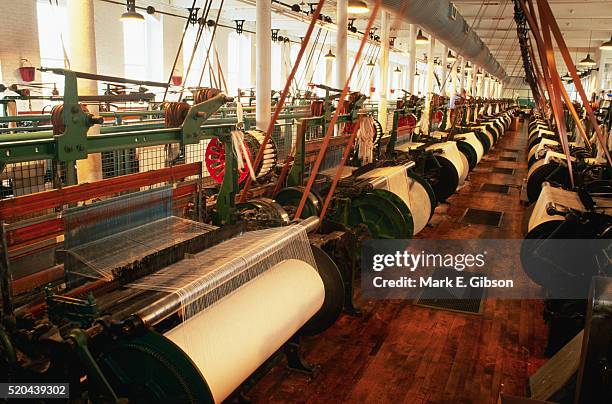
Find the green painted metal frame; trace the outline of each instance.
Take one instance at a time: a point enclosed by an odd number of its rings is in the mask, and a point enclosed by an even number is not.
[[[78,105],[77,73],[66,69],[51,69],[53,73],[65,76],[64,105],[62,116],[65,127],[64,133],[55,136],[50,132],[42,132],[2,135],[0,143],[0,171],[4,170],[5,164],[48,159],[67,163],[67,175],[69,183],[76,183],[73,161],[87,158],[88,154],[139,147],[162,145],[178,143],[182,146],[217,137],[225,143],[226,157],[225,174],[217,204],[217,221],[221,224],[233,222],[235,211],[235,195],[238,190],[237,179],[237,166],[231,144],[231,130],[236,126],[231,124],[219,126],[203,126],[204,122],[208,119],[224,104],[230,100],[225,95],[220,94],[204,102],[194,105],[190,108],[182,125],[177,128],[164,128],[152,129],[140,127],[134,130],[103,133],[99,135],[88,135],[87,130],[95,123]]]

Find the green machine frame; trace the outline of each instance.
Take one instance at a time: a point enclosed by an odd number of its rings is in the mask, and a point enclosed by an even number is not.
[[[230,131],[235,127],[231,124],[202,128],[203,123],[223,105],[233,99],[220,94],[204,102],[191,106],[182,125],[176,128],[145,129],[140,124],[138,128],[97,135],[87,135],[88,129],[95,124],[101,123],[101,118],[85,113],[80,106],[76,79],[108,80],[112,81],[113,77],[100,76],[63,69],[42,69],[65,77],[62,118],[65,128],[63,133],[55,135],[51,131],[17,134],[8,134],[0,136],[0,171],[4,170],[7,164],[40,160],[49,160],[66,163],[66,176],[68,185],[76,183],[75,161],[87,158],[88,154],[140,147],[164,145],[178,143],[182,146],[189,144],[197,144],[202,140],[218,138],[224,143],[226,158],[224,179],[220,187],[217,203],[217,215],[215,219],[218,224],[233,223],[235,216],[235,196],[238,190],[238,177],[236,159],[232,148]],[[139,84],[139,81],[116,78],[122,82]]]

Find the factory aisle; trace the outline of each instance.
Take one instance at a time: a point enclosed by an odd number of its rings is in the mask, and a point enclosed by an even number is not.
[[[542,319],[542,301],[519,301],[485,300],[481,314],[467,314],[417,306],[408,300],[364,301],[357,299],[363,310],[363,317],[344,316],[320,338],[305,341],[307,360],[322,366],[314,379],[286,370],[284,359],[280,360],[248,395],[255,402],[302,402],[307,403],[360,402],[449,403],[496,403],[500,392],[524,396],[528,377],[544,361],[543,348],[546,344],[546,326]],[[522,125],[520,132],[508,132],[470,175],[468,183],[445,204],[438,207],[429,227],[420,234],[424,238],[470,239],[477,238],[521,238],[525,208],[519,202],[520,184],[526,173],[526,125]],[[500,225],[468,223],[469,217],[478,222],[490,220]],[[468,208],[502,213],[483,212],[465,214]]]

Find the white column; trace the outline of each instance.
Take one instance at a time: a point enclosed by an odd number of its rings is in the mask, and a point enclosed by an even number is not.
[[[371,89],[375,87],[376,79],[375,71],[375,67],[370,67],[372,68],[367,68],[372,70],[370,74],[370,70],[368,72],[370,75],[368,93],[371,98],[373,98],[375,93],[375,91],[371,91]]]
[[[267,130],[271,116],[271,17],[271,2],[268,0],[257,0],[256,3],[256,127],[263,131]]]
[[[484,75],[483,75],[479,77],[477,73],[476,79],[477,77],[476,88],[476,93],[479,97],[483,96],[483,89],[484,79]]]
[[[446,97],[447,93],[446,88],[448,71],[447,66],[447,62],[448,48],[445,44],[442,49],[442,67],[441,72],[442,70],[441,84],[442,86],[441,91],[441,95]]]
[[[431,101],[433,93],[434,75],[434,62],[435,40],[434,36],[430,34],[429,46],[427,58],[428,63],[427,66],[427,74],[425,106],[423,113],[422,124],[422,132],[427,134],[429,127],[429,117],[431,106]]]
[[[477,83],[477,73],[479,66],[475,64],[472,66],[471,77],[471,92],[472,96],[476,96],[477,95],[476,91]]]
[[[591,71],[591,85],[590,87],[592,92],[595,92],[598,96],[601,89],[601,82],[600,77],[602,77],[604,73],[605,67],[604,63],[602,61],[604,58],[602,53],[606,52],[597,48],[594,55],[595,60],[599,69]]]
[[[416,25],[411,23],[410,27],[409,50],[408,78],[408,82],[407,91],[411,93],[415,93],[416,84],[415,82],[416,60]]]
[[[387,102],[389,82],[389,59],[390,45],[389,41],[390,21],[390,14],[386,11],[382,11],[381,20],[381,43],[382,49],[380,63],[380,82],[378,112],[378,119],[384,131],[387,126]]]
[[[458,91],[458,82],[457,67],[457,63],[453,63],[452,65],[451,63],[451,74],[452,90],[452,94],[456,94]]]
[[[466,81],[465,70],[465,61],[464,57],[460,57],[460,73],[459,82],[458,84],[459,90],[464,89],[467,91]]]
[[[73,22],[67,26],[69,30],[68,41],[68,51],[72,70],[97,74],[97,68],[94,23],[94,9],[93,0],[67,0],[67,20]],[[100,153],[89,154],[87,159],[77,161],[77,179],[79,183],[94,182],[102,179],[101,158]],[[97,81],[89,80],[79,80],[78,85],[79,95],[98,95]],[[88,107],[90,113],[98,116],[99,110],[97,105],[91,103]],[[89,128],[88,135],[100,134],[99,124]]]
[[[251,50],[251,56],[250,60],[251,64],[250,75],[250,84],[251,88],[255,88],[257,80],[256,76],[257,66],[256,59],[257,61],[257,57],[256,34],[250,34]]]
[[[337,12],[336,16],[338,31],[337,29],[336,46],[336,74],[335,79],[336,87],[342,89],[346,82],[348,76],[347,72],[348,56],[347,52],[348,12],[348,0],[337,0]]]

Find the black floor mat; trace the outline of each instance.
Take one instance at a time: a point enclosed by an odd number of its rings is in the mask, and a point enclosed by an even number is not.
[[[485,210],[470,208],[468,208],[465,213],[461,221],[464,223],[492,226],[499,227],[503,216],[503,212],[497,211]]]
[[[513,175],[514,173],[514,169],[510,168],[498,167],[493,167],[492,170],[493,173],[505,174],[509,175]]]
[[[462,275],[465,279],[466,287],[456,288],[425,288],[418,299],[414,303],[415,305],[430,308],[473,314],[482,314],[482,305],[486,290],[484,287],[472,287],[469,283],[469,278],[474,277],[480,277],[484,274],[463,272]],[[445,277],[456,278],[457,272],[451,269],[436,269],[431,277],[438,279],[444,279]]]
[[[509,190],[509,185],[486,183],[481,185],[480,191],[489,192],[499,193],[504,194],[508,194]]]

